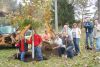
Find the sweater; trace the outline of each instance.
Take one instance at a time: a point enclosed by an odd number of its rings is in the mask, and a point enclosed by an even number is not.
[[[95,26],[93,33],[94,38],[99,38],[100,36],[100,24],[96,25],[98,26]]]

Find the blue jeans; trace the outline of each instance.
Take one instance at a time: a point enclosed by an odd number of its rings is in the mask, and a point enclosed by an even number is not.
[[[100,37],[99,37],[97,38],[96,39],[96,51],[100,51]]]
[[[60,47],[59,46],[58,51],[60,57],[63,55],[61,54],[65,54],[65,48],[64,47]]]
[[[66,51],[67,57],[71,58],[75,57],[74,56],[73,46],[68,46],[66,49]]]
[[[35,55],[38,60],[39,61],[43,60],[43,57],[41,47],[37,46],[38,47],[34,47],[35,53]]]
[[[90,33],[86,32],[86,46],[88,46],[89,47],[88,41],[90,41],[90,49],[91,48],[93,48],[93,33]]]
[[[20,56],[21,61],[24,61],[25,53],[26,52],[22,52],[21,51]]]
[[[73,38],[74,48],[75,46],[75,52],[78,53],[80,52],[79,44],[80,38]]]

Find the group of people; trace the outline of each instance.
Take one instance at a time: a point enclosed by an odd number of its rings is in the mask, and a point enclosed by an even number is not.
[[[54,38],[53,43],[57,45],[57,46],[52,49],[57,49],[58,51],[58,53],[60,57],[64,55],[65,56],[70,57],[68,58],[72,58],[80,53],[80,46],[79,48],[80,44],[79,46],[80,42],[80,39],[82,39],[81,36],[81,30],[78,24],[77,23],[73,23],[72,29],[71,27],[70,29],[69,24],[65,24],[61,32],[62,33],[56,34],[56,36]],[[22,37],[21,40],[18,42],[17,47],[19,44],[20,48],[19,46],[20,50],[20,55],[21,53],[20,58],[23,62],[24,61],[25,51],[28,51],[26,50],[25,50],[25,46],[26,42],[28,44],[32,44],[32,38],[34,41],[34,46],[31,46],[35,48],[33,49],[32,50],[34,55],[35,53],[35,55],[38,60],[39,61],[43,60],[43,56],[41,47],[42,45],[42,41],[49,41],[51,39],[49,33],[48,35],[47,31],[45,31],[45,35],[43,35],[43,37],[37,34],[35,30],[33,37],[31,36],[30,40],[26,40],[23,35],[23,39]],[[96,41],[96,51],[99,52],[100,50],[100,23],[98,23],[98,20],[95,20],[94,23],[89,20],[86,20],[83,24],[83,25],[85,29],[86,36],[85,47],[86,49],[93,50],[94,48],[94,38]],[[90,43],[87,42],[91,41],[90,42]]]
[[[30,39],[29,40],[25,39],[25,35],[24,37],[23,35],[16,45],[17,48],[18,46],[20,54],[20,59],[21,61],[25,61],[25,54],[28,50],[28,44],[31,44],[32,46],[32,59],[34,59],[34,54],[38,61],[44,60],[43,59],[43,57],[41,48],[42,44],[41,45],[42,41],[42,37],[39,35],[38,35],[36,31],[34,31],[34,35],[30,37]],[[34,41],[33,42],[33,40],[34,40]],[[34,44],[34,45],[33,46],[33,44]]]
[[[58,52],[60,57],[64,55],[66,58],[66,56],[70,58],[72,58],[80,53],[80,50],[79,45],[81,33],[81,29],[79,28],[77,23],[74,23],[72,29],[68,27],[70,26],[67,24],[64,25],[63,29],[60,34],[56,35],[56,37],[54,43],[58,45],[58,46],[54,48],[58,48]]]
[[[99,52],[100,50],[100,24],[97,19],[96,21],[95,19],[94,23],[89,21],[84,22],[84,26],[86,35],[86,39],[85,43],[86,45],[86,49],[90,49],[91,50],[95,49],[95,47],[94,43],[95,45],[94,40],[96,40],[96,51]],[[90,41],[90,46],[88,42]]]

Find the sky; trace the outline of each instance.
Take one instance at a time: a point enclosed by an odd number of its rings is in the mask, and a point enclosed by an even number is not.
[[[89,7],[85,9],[88,10],[88,13],[93,13],[93,14],[89,14],[92,16],[86,16],[88,15],[85,16],[84,14],[84,18],[87,17],[93,18],[94,17],[94,12],[95,13],[97,9],[95,5],[97,0],[90,0],[88,3],[89,6],[92,2],[92,5]],[[79,17],[75,16],[75,20],[76,18],[78,21],[79,18],[82,19],[82,15],[80,13]],[[76,11],[78,11],[77,9]]]
[[[24,1],[20,0],[17,0],[17,4],[19,4],[19,3]]]

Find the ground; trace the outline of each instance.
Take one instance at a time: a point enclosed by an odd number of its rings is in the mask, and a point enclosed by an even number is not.
[[[0,52],[0,67],[100,67],[100,56],[100,52],[95,52],[95,50],[89,51],[91,50],[86,50],[84,47],[84,35],[82,35],[83,39],[82,37],[80,45],[81,51],[81,53],[77,56],[72,59],[68,59],[56,57],[54,56],[49,59],[50,60],[46,60],[39,62],[24,62],[17,60],[15,60],[10,58],[9,60],[9,56],[10,57],[14,54],[18,52],[18,50],[16,49],[10,49],[12,48],[8,49],[1,49]],[[99,59],[97,58],[98,56],[99,58]]]

